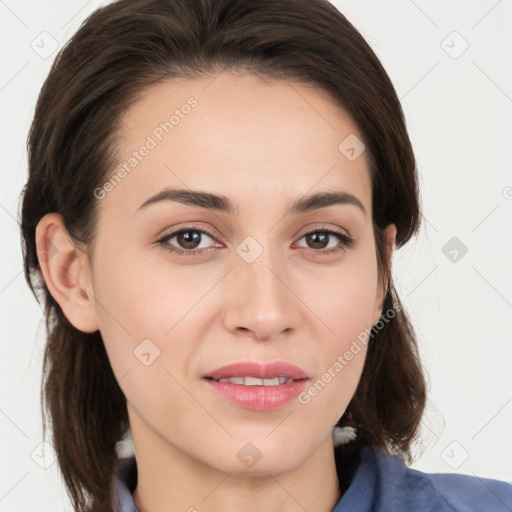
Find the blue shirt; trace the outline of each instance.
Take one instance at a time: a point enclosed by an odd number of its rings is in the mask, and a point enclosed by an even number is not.
[[[384,450],[364,445],[360,451],[351,451],[350,444],[335,447],[336,464],[341,487],[345,492],[331,512],[422,512],[426,511],[439,512],[512,512],[512,484],[497,480],[453,473],[426,473],[407,467],[400,457],[390,455]],[[120,500],[119,506],[114,512],[139,512],[133,501],[132,494],[137,484],[137,472],[135,456],[119,459],[118,468],[115,478],[115,490]]]

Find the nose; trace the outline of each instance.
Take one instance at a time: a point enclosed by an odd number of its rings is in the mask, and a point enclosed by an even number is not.
[[[241,335],[245,337],[250,336],[259,341],[287,337],[298,328],[301,318],[300,309],[304,307],[297,293],[298,284],[294,282],[291,271],[285,271],[285,264],[278,261],[278,257],[272,257],[268,251],[264,251],[255,261],[249,263],[242,258],[237,258],[232,269],[224,283],[227,299],[224,317],[225,327],[231,332]]]

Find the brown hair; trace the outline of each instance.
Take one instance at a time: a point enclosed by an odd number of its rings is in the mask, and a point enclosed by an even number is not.
[[[391,222],[397,226],[396,247],[404,245],[419,230],[420,210],[415,160],[401,106],[389,77],[363,37],[337,9],[326,0],[120,0],[94,11],[59,53],[40,92],[28,139],[29,177],[22,194],[22,217],[21,221],[25,277],[38,302],[38,291],[42,291],[45,308],[47,342],[44,356],[41,400],[44,437],[49,413],[53,444],[68,492],[76,510],[112,511],[113,495],[112,479],[117,463],[116,444],[129,429],[126,401],[111,369],[100,332],[83,333],[72,326],[48,290],[41,275],[36,250],[35,229],[40,219],[48,212],[59,212],[72,239],[86,247],[91,258],[98,204],[93,192],[111,173],[115,165],[116,132],[122,115],[142,90],[171,77],[199,78],[225,70],[240,69],[261,77],[311,84],[324,90],[353,117],[362,134],[371,163],[373,219],[379,274],[389,284],[382,311],[395,311],[394,318],[372,334],[361,379],[354,396],[337,425],[356,427],[359,436],[353,443],[381,447],[411,461],[411,442],[416,439],[426,400],[426,384],[418,354],[414,330],[394,288],[387,262],[383,229]]]

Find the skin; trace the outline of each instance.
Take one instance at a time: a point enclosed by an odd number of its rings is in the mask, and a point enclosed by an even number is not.
[[[121,166],[163,120],[193,96],[199,104],[118,184],[101,199],[93,262],[68,239],[60,214],[47,214],[38,225],[36,238],[41,256],[51,247],[55,253],[48,259],[41,257],[42,272],[49,289],[74,327],[88,333],[100,329],[115,376],[126,397],[138,469],[138,484],[133,497],[141,512],[171,510],[330,511],[341,496],[335,468],[331,429],[346,410],[359,382],[366,353],[365,346],[306,406],[295,400],[277,411],[261,412],[235,407],[214,393],[200,377],[215,368],[239,361],[269,362],[283,360],[305,369],[313,384],[349,347],[358,334],[378,321],[386,289],[378,274],[372,220],[372,192],[367,152],[350,162],[337,147],[351,133],[363,138],[351,117],[320,89],[288,82],[264,82],[247,74],[226,72],[199,80],[169,80],[151,88],[126,112],[119,145],[119,161]],[[137,211],[146,199],[167,186],[223,194],[239,205],[239,216],[171,202],[162,202]],[[337,205],[293,216],[286,214],[292,201],[312,193],[334,190],[348,191],[360,200],[367,213],[352,205]],[[204,235],[190,250],[208,248],[203,255],[181,256],[154,242],[174,228],[209,229],[215,237]],[[303,235],[322,228],[337,229],[353,237],[355,246],[324,254],[341,243],[333,234],[322,247]],[[237,246],[250,235],[264,250],[250,265],[236,252]],[[133,353],[144,339],[150,339],[161,355],[146,367]],[[236,455],[250,441],[262,456],[252,467],[246,467]],[[386,229],[390,265],[397,230],[392,223]],[[166,244],[187,250],[184,240],[175,237]]]

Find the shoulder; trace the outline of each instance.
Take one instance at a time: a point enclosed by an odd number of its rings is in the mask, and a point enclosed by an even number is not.
[[[410,510],[434,510],[438,512],[512,512],[512,484],[492,479],[453,473],[427,473],[407,467],[401,458],[389,454],[383,450],[369,450],[367,460],[373,460],[377,463],[382,496],[392,502],[399,496],[399,503],[395,504]],[[387,489],[392,493],[389,497]]]
[[[493,479],[454,473],[427,473],[407,467],[402,459],[381,449],[370,447],[363,447],[350,473],[348,489],[332,512],[344,512],[343,500],[347,497],[347,503],[366,501],[367,507],[359,510],[377,512],[423,511],[450,512],[512,512],[512,484]]]
[[[512,484],[494,479],[451,473],[437,473],[433,474],[419,473],[431,482],[432,490],[440,499],[447,504],[447,510],[461,512],[512,512]],[[415,471],[409,469],[409,473]]]

